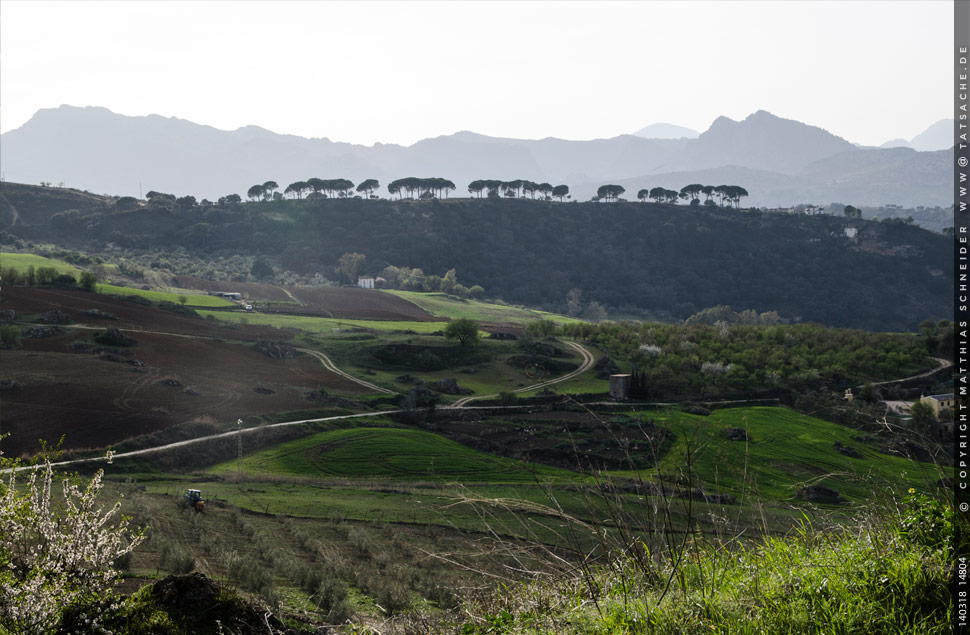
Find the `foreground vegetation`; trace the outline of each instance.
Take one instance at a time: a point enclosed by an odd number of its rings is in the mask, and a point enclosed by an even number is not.
[[[645,634],[726,633],[796,633],[939,634],[951,632],[953,618],[948,587],[951,562],[956,545],[964,554],[968,545],[965,521],[957,521],[947,502],[909,492],[897,511],[886,508],[839,528],[820,528],[807,520],[789,535],[746,541],[712,541],[689,535],[658,553],[636,548],[615,556],[607,565],[574,571],[555,580],[544,580],[509,588],[479,603],[459,632],[467,635],[491,633]]]
[[[155,580],[128,597],[79,595],[56,607],[55,620],[31,632],[53,632],[58,628],[89,630],[94,623],[106,633],[222,633],[215,619],[248,633],[312,632],[321,624],[343,625],[342,633],[582,634],[858,632],[877,633],[949,633],[951,615],[947,587],[953,555],[968,549],[966,523],[938,493],[916,491],[857,509],[851,520],[808,508],[793,516],[788,529],[765,534],[742,531],[721,509],[666,497],[655,499],[641,519],[652,519],[653,527],[633,526],[630,505],[618,508],[615,492],[601,486],[593,497],[556,495],[543,504],[527,497],[457,491],[435,503],[418,489],[411,493],[446,516],[457,506],[470,512],[454,527],[438,522],[409,523],[385,517],[387,485],[373,489],[373,510],[382,514],[368,521],[331,511],[324,517],[297,517],[279,510],[253,515],[220,498],[211,496],[205,513],[179,508],[178,498],[141,491],[130,482],[111,486],[112,495],[125,491],[125,508],[138,523],[150,519],[149,541],[113,566],[127,570],[129,591]],[[196,570],[237,591],[222,591],[197,578],[161,580],[167,572],[182,574]],[[267,483],[248,481],[224,486],[240,493],[265,491]],[[210,598],[204,618],[182,592]],[[281,486],[272,497],[285,504],[291,490]]]

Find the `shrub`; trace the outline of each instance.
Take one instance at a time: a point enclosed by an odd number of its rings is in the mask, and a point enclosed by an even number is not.
[[[127,554],[143,540],[143,532],[130,532],[126,518],[113,525],[109,523],[119,509],[120,501],[106,511],[95,506],[102,484],[103,470],[99,470],[87,484],[71,479],[63,479],[63,504],[52,503],[53,470],[49,460],[30,471],[25,488],[16,484],[17,471],[11,471],[8,483],[0,486],[0,631],[23,633],[47,633],[55,627],[64,608],[77,602],[102,598],[110,592],[112,580],[118,575],[112,564]]]
[[[956,513],[948,502],[931,498],[921,493],[917,494],[915,489],[910,488],[904,502],[905,508],[901,516],[900,535],[909,542],[931,549],[942,551],[948,559],[952,557],[954,547],[960,546],[960,553],[966,553],[968,538],[961,523],[956,522]]]
[[[193,556],[180,545],[165,541],[162,543],[159,549],[159,568],[174,574],[183,574],[191,572],[195,566],[195,560]]]
[[[97,281],[97,277],[91,272],[84,271],[80,275],[78,282],[78,286],[87,291],[95,291]]]
[[[513,406],[517,404],[518,398],[516,394],[511,392],[501,392],[498,396],[498,401],[499,405],[506,406]]]
[[[127,347],[132,346],[136,344],[136,340],[124,334],[119,329],[110,328],[103,332],[96,332],[93,336],[94,341],[101,345]]]
[[[12,348],[20,348],[22,341],[22,332],[17,326],[10,324],[0,325],[0,344],[8,346]]]

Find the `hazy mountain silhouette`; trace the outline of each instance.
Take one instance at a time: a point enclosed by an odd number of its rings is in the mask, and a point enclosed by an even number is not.
[[[765,111],[758,111],[739,123],[726,117],[718,117],[706,132],[700,135],[691,152],[691,168],[710,168],[728,165],[735,165],[790,174],[796,174],[808,164],[823,158],[856,149],[851,143],[820,128],[777,117]]]
[[[878,147],[883,148],[911,147],[909,141],[901,138],[897,138],[883,143]]]
[[[587,199],[605,182],[625,184],[630,198],[638,188],[660,186],[677,189],[689,183],[743,185],[752,195],[745,203],[767,206],[785,206],[803,202],[827,203],[841,199],[856,205],[902,204],[945,205],[951,196],[950,171],[935,157],[889,149],[860,149],[823,129],[759,111],[739,122],[721,116],[698,138],[649,139],[635,134],[580,142],[554,138],[527,140],[490,137],[466,131],[424,140],[409,146],[379,143],[367,146],[278,134],[253,125],[226,131],[176,118],[155,115],[136,117],[118,115],[104,108],[63,106],[39,111],[24,126],[0,136],[0,160],[6,181],[30,183],[49,181],[100,193],[135,196],[154,190],[213,199],[229,193],[244,193],[253,184],[275,179],[284,188],[288,183],[316,176],[322,178],[379,179],[382,184],[404,176],[443,176],[457,183],[456,196],[465,196],[468,181],[485,178],[520,179],[570,185],[574,198]],[[825,167],[830,159],[846,173]],[[666,130],[651,125],[643,130]]]
[[[918,151],[948,150],[954,146],[954,119],[943,119],[931,125],[927,130],[913,138],[910,142],[911,147]]]
[[[900,139],[894,139],[881,144],[880,148],[906,147],[924,152],[929,151],[948,150],[954,146],[954,119],[943,119],[929,126],[926,130],[910,140]]]
[[[637,136],[650,139],[673,139],[688,138],[693,139],[698,137],[700,133],[692,129],[668,123],[655,123],[641,129],[633,134]]]

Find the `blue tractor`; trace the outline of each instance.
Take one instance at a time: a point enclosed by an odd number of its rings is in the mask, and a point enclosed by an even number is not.
[[[201,512],[204,511],[205,503],[204,499],[202,498],[201,491],[197,489],[190,489],[184,494],[183,499],[186,505],[192,508],[197,512]]]

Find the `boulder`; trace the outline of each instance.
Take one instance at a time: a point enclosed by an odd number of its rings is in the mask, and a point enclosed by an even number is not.
[[[834,444],[834,449],[839,453],[852,458],[861,458],[862,455],[853,447],[844,445],[841,442],[837,441]]]
[[[843,504],[849,502],[843,496],[833,489],[818,485],[800,488],[796,493],[797,497],[807,502],[826,504]]]
[[[58,310],[50,310],[40,316],[41,321],[50,324],[62,324],[70,322],[71,318],[68,314]]]

